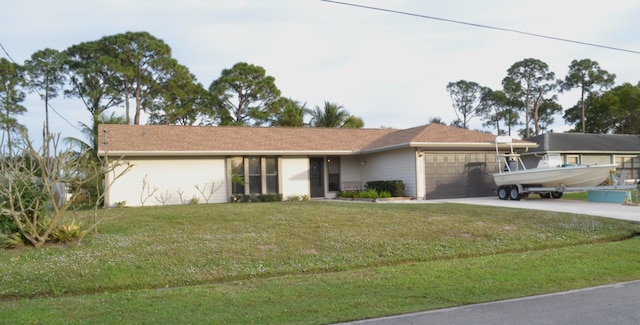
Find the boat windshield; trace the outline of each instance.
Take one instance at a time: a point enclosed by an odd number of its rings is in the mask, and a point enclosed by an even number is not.
[[[562,158],[560,154],[546,154],[538,163],[537,169],[538,168],[553,168],[562,167],[563,163],[563,162]]]

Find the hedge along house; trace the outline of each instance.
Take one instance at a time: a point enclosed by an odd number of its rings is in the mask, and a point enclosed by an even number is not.
[[[286,201],[289,197],[304,195],[312,198],[334,198],[340,190],[360,189],[367,181],[401,180],[405,185],[405,196],[420,199],[428,199],[493,195],[495,186],[489,174],[496,171],[495,135],[437,124],[432,124],[403,130],[378,129],[298,128],[146,125],[99,125],[98,154],[112,161],[121,159],[134,165],[127,173],[115,181],[112,174],[106,176],[107,193],[104,205],[113,206],[122,201],[131,206],[189,203],[193,197],[202,203],[227,203],[234,194],[281,194]],[[513,146],[520,149],[532,147],[534,143],[515,140]],[[238,184],[233,182],[234,175],[240,176],[245,183]]]
[[[540,156],[550,153],[560,154],[565,164],[617,164],[616,170],[618,174],[624,173],[628,182],[632,183],[640,181],[640,135],[606,134],[562,133],[547,133],[526,139],[526,140],[537,143],[538,147],[522,153],[522,158],[527,168],[536,166]]]

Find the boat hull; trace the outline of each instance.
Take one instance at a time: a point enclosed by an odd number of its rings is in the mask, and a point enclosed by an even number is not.
[[[600,184],[610,176],[610,172],[616,168],[616,164],[606,164],[602,165],[582,165],[552,168],[541,168],[497,173],[493,174],[494,181],[498,186],[519,184],[525,186],[548,187],[585,187],[596,186]]]

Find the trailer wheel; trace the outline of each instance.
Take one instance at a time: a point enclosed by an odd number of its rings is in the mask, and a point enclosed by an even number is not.
[[[542,198],[551,198],[551,193],[549,192],[543,192],[538,194],[540,195],[539,196]]]
[[[551,192],[551,194],[552,198],[557,199],[561,198],[563,196],[563,192]]]
[[[509,193],[509,186],[500,186],[497,192],[499,199],[504,200],[508,199]]]
[[[512,186],[509,191],[509,198],[512,200],[520,200],[521,196],[520,194],[517,186]]]

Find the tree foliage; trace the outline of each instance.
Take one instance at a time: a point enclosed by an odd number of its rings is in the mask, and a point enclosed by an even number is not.
[[[242,62],[235,64],[232,68],[223,70],[220,77],[210,85],[209,90],[214,97],[217,98],[217,108],[221,125],[236,125],[240,126],[249,125],[260,125],[268,121],[272,116],[273,102],[277,100],[280,96],[280,91],[276,86],[274,77],[266,75],[266,71],[262,67]]]
[[[51,138],[49,144],[43,145],[40,150],[35,149],[31,141],[22,132],[23,140],[16,157],[8,157],[3,153],[0,159],[0,196],[0,247],[15,247],[25,244],[40,247],[50,241],[60,240],[81,239],[86,231],[95,230],[100,220],[94,218],[92,223],[85,225],[82,233],[75,222],[64,223],[65,212],[85,196],[86,184],[99,184],[105,173],[111,173],[120,168],[117,174],[111,175],[115,180],[131,167],[118,161],[107,164],[95,160],[92,155],[84,154],[76,155],[70,150],[57,150],[58,138]],[[97,188],[99,193],[92,205],[92,211],[96,216],[98,206],[105,192]],[[42,148],[51,148],[49,156]]]
[[[90,113],[92,117],[92,130],[97,134],[98,121],[98,117],[104,112],[110,108],[117,106],[123,102],[120,89],[116,86],[118,79],[117,73],[111,64],[112,59],[108,58],[105,54],[105,43],[98,41],[93,41],[89,42],[85,42],[69,47],[65,52],[68,58],[66,62],[66,68],[68,69],[72,88],[65,91],[65,95],[69,97],[77,97],[82,101],[85,107]],[[97,137],[95,135],[92,147],[97,148]]]
[[[154,98],[167,91],[163,87],[171,76],[186,69],[182,67],[178,68],[176,60],[171,57],[171,48],[161,40],[146,32],[126,32],[126,33],[103,37],[98,42],[104,45],[104,58],[111,69],[115,72],[117,77],[114,81],[114,86],[121,91],[121,101],[125,103],[127,121],[130,121],[130,114],[129,99],[133,97],[135,104],[135,112],[133,124],[140,124],[141,113],[148,110],[152,106]]]
[[[533,131],[536,136],[541,132],[540,124],[541,113],[540,108],[543,102],[547,100],[555,100],[556,96],[546,97],[556,89],[557,85],[554,73],[550,71],[547,64],[538,59],[528,58],[513,64],[507,71],[507,75],[502,82],[505,93],[512,99],[521,101],[523,105],[521,106],[525,114],[524,127],[525,125],[524,136],[529,137]]]
[[[187,68],[177,64],[162,86],[163,91],[155,97],[149,111],[149,124],[192,125],[211,125],[217,123],[217,114],[214,108],[215,104],[214,99],[211,95],[201,84],[197,82],[195,76],[189,72]]]
[[[577,105],[580,106],[581,114],[580,122],[582,133],[586,132],[586,111],[585,96],[597,95],[600,90],[607,89],[614,85],[615,74],[611,74],[605,70],[601,69],[598,63],[589,59],[584,59],[580,60],[573,60],[569,66],[569,70],[564,80],[561,84],[562,90],[567,91],[578,87],[580,91],[580,99]]]
[[[483,126],[488,127],[492,127],[496,129],[498,135],[511,134],[513,128],[518,125],[518,108],[519,102],[509,99],[504,92],[500,90],[496,91],[486,88],[481,99],[481,104],[483,107],[483,113],[482,117],[483,121]],[[501,125],[505,126],[506,130],[502,129]]]
[[[272,111],[274,114],[271,121],[271,126],[286,127],[301,127],[305,126],[305,116],[311,113],[310,109],[306,108],[306,103],[301,104],[301,103],[290,98],[281,97],[273,103],[273,107]]]
[[[446,89],[449,92],[457,119],[454,123],[458,126],[464,128],[469,128],[468,122],[474,117],[482,115],[485,111],[486,107],[482,104],[481,100],[484,93],[489,90],[485,87],[480,86],[477,82],[462,80],[455,82],[451,82],[447,84]]]
[[[26,75],[26,81],[27,86],[32,92],[36,92],[44,103],[45,119],[44,130],[46,137],[50,136],[49,121],[49,101],[57,96],[62,92],[66,79],[66,73],[64,67],[66,58],[65,54],[53,49],[48,48],[36,52],[31,56],[30,60],[26,60],[24,64]]]
[[[640,134],[640,83],[635,86],[629,83],[625,83],[600,94],[590,93],[584,101],[585,113],[585,132],[591,133]],[[566,121],[575,125],[575,128],[571,131],[580,132],[576,129],[581,125],[582,113],[581,115],[582,107],[579,103],[565,111],[564,118]]]
[[[24,79],[22,69],[19,65],[12,62],[4,58],[0,58],[0,127],[3,131],[2,138],[0,145],[7,145],[9,158],[13,156],[12,146],[16,143],[12,137],[24,130],[24,126],[19,123],[16,117],[25,113],[27,109],[21,104],[25,98],[25,93],[18,87],[23,83]]]
[[[315,127],[336,128],[361,128],[364,126],[364,122],[359,118],[350,114],[343,106],[336,103],[325,101],[324,106],[322,107],[316,106],[314,110],[311,113],[312,118],[310,124]]]

